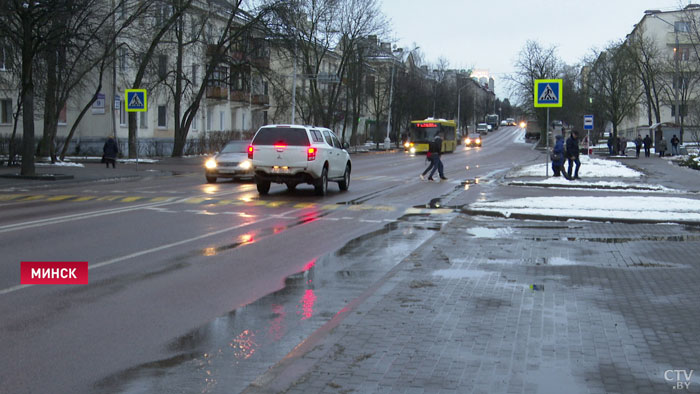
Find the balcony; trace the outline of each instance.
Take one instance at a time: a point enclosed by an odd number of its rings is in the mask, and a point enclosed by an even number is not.
[[[258,94],[252,96],[252,104],[257,105],[268,105],[269,103],[269,95]]]
[[[230,95],[229,97],[230,101],[243,102],[247,102],[249,101],[250,93],[246,91],[238,90],[232,90],[230,91]]]
[[[208,86],[206,89],[206,98],[213,99],[227,99],[228,97],[227,90],[225,87],[215,86]]]
[[[266,56],[262,57],[252,57],[250,60],[252,66],[257,68],[260,69],[269,69],[270,67],[270,58],[269,56]]]

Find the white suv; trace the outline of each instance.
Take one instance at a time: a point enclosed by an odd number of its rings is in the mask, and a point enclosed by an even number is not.
[[[306,183],[314,185],[316,194],[323,196],[327,193],[327,185],[329,180],[337,182],[341,191],[345,191],[349,188],[352,165],[351,160],[346,148],[330,129],[319,127],[295,125],[268,125],[260,128],[253,138],[251,144],[248,148],[248,158],[252,161],[258,191],[262,196],[269,192],[271,182],[286,184],[289,189],[293,190],[300,183]]]

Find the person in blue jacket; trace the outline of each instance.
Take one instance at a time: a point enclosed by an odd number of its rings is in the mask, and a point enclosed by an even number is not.
[[[565,152],[564,147],[564,137],[561,135],[556,135],[556,141],[553,150],[551,159],[552,163],[552,167],[553,173],[555,177],[559,177],[562,172],[566,178],[567,176],[567,172],[561,170],[564,164],[564,156]]]

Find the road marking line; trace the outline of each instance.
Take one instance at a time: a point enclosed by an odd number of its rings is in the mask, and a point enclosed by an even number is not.
[[[47,197],[47,201],[59,201],[69,199],[74,197],[78,197],[75,195],[57,195],[59,196],[55,196],[48,198]]]
[[[71,201],[75,202],[79,202],[92,200],[96,198],[96,196],[82,196],[84,197],[80,197],[74,200]]]
[[[7,201],[18,198],[23,197],[28,195],[22,194],[10,194],[8,195],[0,195],[0,201]]]
[[[153,197],[152,199],[151,197],[149,201],[154,202],[159,202],[168,200],[171,197]]]
[[[138,196],[135,196],[131,197],[127,197],[122,199],[121,202],[133,202],[144,198],[145,197]]]
[[[95,201],[114,201],[119,199],[123,197],[124,196],[102,196],[104,197],[100,197]]]
[[[321,210],[334,210],[340,208],[340,205],[334,204],[328,204],[320,207]]]
[[[294,208],[311,208],[315,207],[316,204],[314,203],[299,203],[295,205],[294,204]]]
[[[194,204],[198,204],[206,200],[208,198],[196,198],[192,197],[194,198],[189,198],[181,202],[184,202],[182,203]]]
[[[288,203],[288,201],[272,201],[274,202],[269,202],[268,205],[270,207],[274,207],[272,208],[278,207],[282,205],[284,205]]]
[[[44,195],[32,195],[34,196],[29,196],[20,200],[21,201],[33,201],[45,198],[46,197],[48,196]]]

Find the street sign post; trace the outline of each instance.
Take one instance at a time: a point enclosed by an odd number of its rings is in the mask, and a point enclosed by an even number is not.
[[[124,104],[126,112],[147,112],[147,89],[125,89],[125,102]],[[138,149],[138,137],[137,134],[135,139],[136,145],[136,169],[138,172]]]
[[[588,155],[592,155],[592,151],[590,148],[590,130],[592,130],[593,129],[594,117],[593,115],[584,115],[584,128],[587,132],[586,145],[586,151]]]
[[[549,131],[550,127],[549,112],[549,108],[556,107],[562,107],[562,79],[535,79],[534,94],[534,108],[547,108],[546,135],[546,144],[547,152],[545,165],[546,171],[546,175],[548,178],[549,144],[550,135]]]

